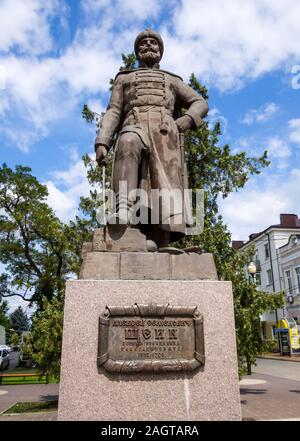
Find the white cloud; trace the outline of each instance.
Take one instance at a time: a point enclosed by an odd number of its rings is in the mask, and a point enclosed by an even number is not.
[[[240,0],[183,0],[168,24],[163,29],[166,40],[166,65],[176,72],[183,74],[185,78],[193,71],[203,79],[209,85],[213,84],[223,90],[241,87],[245,81],[256,78],[275,69],[284,68],[287,63],[299,58],[300,52],[300,47],[298,43],[300,36],[299,18],[300,14],[300,3],[294,0],[243,0],[242,6]]]
[[[118,71],[120,63],[120,53],[118,54],[113,50],[109,50],[104,46],[108,43],[103,41],[103,35],[96,31],[97,39],[97,43],[94,44],[94,39],[91,38],[76,42],[72,45],[60,59],[55,60],[55,69],[54,78],[58,81],[65,82],[73,93],[77,94],[83,92],[94,93],[102,91],[105,92],[109,90],[109,81]]]
[[[51,174],[54,179],[61,184],[67,187],[73,186],[82,181],[86,179],[86,170],[82,160],[80,158],[78,161],[78,155],[73,147],[71,157],[77,161],[72,163],[68,170],[57,170],[52,172]]]
[[[291,150],[287,143],[282,139],[280,137],[276,136],[277,137],[272,137],[267,140],[267,146],[268,154],[270,158],[287,158],[291,156]]]
[[[64,192],[57,187],[52,181],[48,181],[46,184],[49,193],[48,200],[49,205],[52,207],[56,214],[61,220],[65,221],[69,219],[74,217],[76,213],[76,200],[74,200],[74,193],[69,191]]]
[[[270,103],[266,103],[263,107],[262,105],[259,109],[253,109],[249,110],[243,118],[242,117],[241,123],[249,125],[251,125],[256,122],[264,122],[270,119],[279,109],[279,108],[275,103],[271,102]]]
[[[252,185],[232,194],[226,200],[220,200],[220,210],[232,234],[232,240],[246,240],[251,233],[262,231],[270,225],[279,223],[279,213],[299,213],[299,199],[298,197],[300,185],[300,169],[294,168],[284,180],[282,175],[279,175],[263,179],[261,175]]]
[[[118,69],[120,62],[117,56],[101,49],[101,39],[96,47],[88,42],[75,43],[59,58],[47,58],[39,59],[32,57],[25,57],[19,58],[13,55],[2,58],[2,65],[6,72],[7,79],[6,84],[6,90],[1,93],[0,111],[2,118],[0,122],[0,131],[22,151],[28,152],[33,143],[48,135],[48,123],[65,117],[78,103],[83,93],[88,94],[93,94],[107,91],[109,86],[109,80]],[[19,118],[18,125],[19,137],[15,131],[16,118]],[[104,107],[100,102],[99,104],[103,109]]]
[[[85,12],[89,14],[104,13],[109,18],[115,22],[119,20],[134,22],[137,21],[142,21],[148,18],[157,16],[159,13],[163,3],[162,0],[147,0],[147,2],[139,2],[135,0],[82,0],[82,6]],[[119,25],[121,26],[125,23],[120,22]]]
[[[88,106],[90,110],[97,113],[101,115],[101,113],[105,112],[106,109],[105,108],[100,101],[101,100],[89,99],[87,103]]]
[[[290,129],[290,135],[289,137],[290,141],[296,144],[300,147],[300,118],[298,118],[290,120],[288,124]]]
[[[22,153],[28,153],[30,146],[41,139],[41,137],[46,136],[46,128],[40,131],[28,129],[22,129],[20,128],[16,129],[13,125],[9,126],[2,125],[2,128],[0,125],[0,134],[2,134],[9,140],[10,144],[18,148]]]
[[[0,117],[3,118],[5,114],[9,107],[8,101],[6,97],[2,97],[1,94],[1,89],[0,91]]]
[[[51,35],[49,23],[49,19],[58,11],[61,13],[63,9],[63,3],[56,0],[47,0],[47,2],[40,0],[2,0],[0,3],[0,51],[6,52],[15,47],[22,52],[41,54],[51,49],[53,45],[53,41]]]
[[[46,183],[49,195],[48,200],[49,205],[53,208],[57,216],[63,221],[67,221],[75,218],[76,214],[78,214],[78,205],[81,196],[89,196],[90,186],[86,177],[86,170],[82,160],[78,158],[78,154],[75,146],[71,146],[71,158],[73,161],[67,170],[56,170],[51,172],[52,179],[47,182]]]
[[[279,195],[279,197],[268,191],[263,192],[253,191],[240,191],[229,196],[228,199],[221,203],[221,212],[223,215],[225,221],[228,225],[231,232],[233,240],[246,240],[251,233],[261,231],[271,224],[278,222],[278,213],[286,211],[286,204]]]
[[[222,127],[222,130],[223,134],[226,134],[228,125],[228,121],[226,117],[222,114],[220,110],[215,107],[208,111],[208,118],[211,126],[217,122],[220,122]]]

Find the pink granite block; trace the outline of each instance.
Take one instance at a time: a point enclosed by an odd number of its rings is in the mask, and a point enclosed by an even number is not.
[[[174,421],[203,420],[241,420],[241,416],[232,294],[231,283],[215,281],[109,280],[93,281],[80,280],[67,282],[66,292],[61,376],[59,400],[59,420],[93,420],[97,421],[134,420],[170,420]],[[188,373],[124,374],[109,374],[102,368],[97,367],[98,327],[99,316],[105,309],[106,305],[115,306],[131,305],[137,302],[145,304],[150,303],[169,303],[173,305],[191,306],[196,305],[204,317],[205,367]]]

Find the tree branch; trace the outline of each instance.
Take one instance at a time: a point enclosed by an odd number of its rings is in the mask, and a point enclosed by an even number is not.
[[[24,295],[16,293],[6,294],[1,293],[1,297],[6,298],[16,296],[20,297],[25,301],[31,302],[29,301],[31,301],[31,297],[30,299],[25,297],[26,295],[26,294]]]

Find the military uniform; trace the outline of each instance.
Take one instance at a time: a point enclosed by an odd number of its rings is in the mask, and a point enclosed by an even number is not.
[[[180,141],[180,135],[175,121],[181,114],[181,108],[187,109],[184,114],[191,118],[191,127],[198,128],[202,123],[202,118],[207,114],[208,108],[206,101],[190,87],[184,83],[179,76],[159,69],[140,68],[130,71],[122,71],[116,76],[108,108],[102,120],[100,130],[96,140],[96,144],[102,144],[110,148],[115,142],[115,150],[113,170],[113,190],[118,194],[118,184],[122,179],[127,181],[128,191],[135,188],[146,188],[149,177],[152,189],[184,189],[184,179],[183,172],[184,168],[182,147]],[[160,219],[158,230],[169,232],[170,236],[169,242],[177,240],[185,234],[185,221],[178,225],[173,218],[183,214],[183,206],[180,210],[171,208],[168,219]],[[151,233],[151,225],[148,229],[148,237],[152,238]]]

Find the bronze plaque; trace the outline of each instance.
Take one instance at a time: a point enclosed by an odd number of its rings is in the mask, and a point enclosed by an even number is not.
[[[102,366],[110,372],[129,372],[146,371],[150,372],[169,371],[190,371],[204,364],[205,359],[204,352],[203,319],[196,306],[190,307],[151,304],[150,305],[135,304],[127,307],[113,307],[107,306],[99,321],[99,333],[98,366]]]

